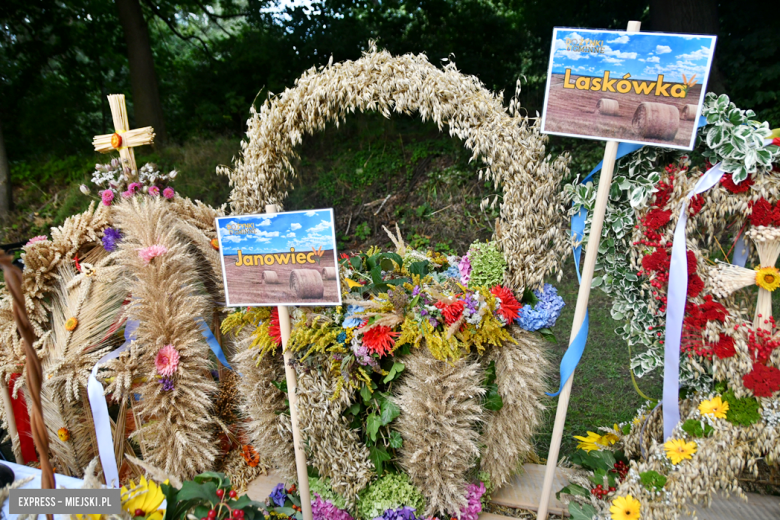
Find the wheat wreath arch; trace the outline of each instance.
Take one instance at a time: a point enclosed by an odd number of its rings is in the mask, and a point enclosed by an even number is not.
[[[544,153],[546,140],[532,120],[521,113],[518,100],[513,97],[508,108],[503,105],[502,95],[488,91],[476,77],[460,73],[452,62],[438,69],[423,54],[395,56],[386,51],[380,51],[372,44],[362,58],[309,69],[296,82],[294,87],[276,95],[270,94],[259,112],[252,106],[246,141],[242,142],[242,152],[233,169],[219,167],[218,172],[227,175],[233,188],[229,200],[233,214],[263,212],[266,204],[283,204],[295,173],[291,160],[304,135],[323,130],[329,122],[339,125],[349,113],[377,111],[389,118],[392,113],[420,116],[423,121],[433,120],[441,130],[448,126],[450,135],[459,138],[472,153],[472,160],[482,160],[479,176],[503,188],[503,199],[495,236],[503,248],[508,264],[507,284],[517,291],[541,285],[546,275],[558,271],[568,244],[563,207],[564,200],[559,187],[563,175],[568,172],[569,155],[552,158]]]

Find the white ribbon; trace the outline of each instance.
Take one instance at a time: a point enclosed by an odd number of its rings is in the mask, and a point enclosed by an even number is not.
[[[99,454],[106,483],[108,487],[118,487],[120,481],[115,457],[113,436],[111,430],[111,424],[103,387],[96,377],[99,366],[111,360],[116,358],[128,348],[132,342],[135,331],[139,324],[137,320],[127,320],[124,333],[125,341],[122,346],[102,357],[94,366],[89,377],[87,386],[90,405],[94,422]]]

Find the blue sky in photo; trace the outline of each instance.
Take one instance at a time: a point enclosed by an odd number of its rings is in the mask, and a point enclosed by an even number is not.
[[[610,71],[610,78],[621,78],[625,73],[630,73],[632,79],[655,80],[659,74],[664,74],[664,82],[682,82],[682,73],[689,79],[695,73],[698,84],[703,84],[707,68],[715,46],[715,36],[673,35],[668,34],[640,33],[625,34],[625,32],[596,30],[555,28],[552,62],[552,74],[564,74],[567,68],[571,69],[573,75],[580,75],[601,77],[606,69]],[[566,38],[573,40],[589,40],[603,41],[604,54],[567,51]]]
[[[239,248],[245,254],[264,254],[288,252],[292,246],[298,252],[311,251],[312,247],[317,248],[321,247],[326,250],[335,249],[335,242],[333,230],[333,215],[330,209],[321,210],[299,211],[275,214],[223,217],[217,219],[222,255],[236,255]],[[229,225],[234,223],[245,224],[254,223],[254,232],[247,234],[230,234]]]

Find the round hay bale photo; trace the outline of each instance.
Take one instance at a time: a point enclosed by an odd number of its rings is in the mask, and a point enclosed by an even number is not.
[[[661,103],[643,102],[637,107],[632,120],[632,125],[635,133],[644,138],[653,138],[667,140],[673,140],[679,128],[680,122],[680,117],[679,110],[675,106]]]
[[[681,114],[681,118],[685,120],[693,120],[696,118],[697,110],[697,105],[686,104],[682,109]]]
[[[290,279],[290,289],[295,293],[296,297],[303,299],[309,299],[322,298],[324,291],[323,279],[319,271],[311,269],[296,269],[291,272]]]
[[[263,271],[262,276],[262,280],[267,284],[279,284],[279,278],[277,273],[273,271]]]
[[[602,115],[613,116],[619,116],[619,104],[617,100],[607,99],[600,99],[597,103],[597,112]]]
[[[337,276],[337,272],[336,268],[332,267],[324,267],[320,270],[322,278],[322,279],[326,280],[331,279],[335,279]]]

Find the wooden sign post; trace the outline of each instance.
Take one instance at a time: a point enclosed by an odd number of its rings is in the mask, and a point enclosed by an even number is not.
[[[292,353],[287,348],[291,332],[291,325],[288,306],[277,306],[278,311],[283,352],[283,356],[287,388],[294,445],[294,449],[298,479],[298,488],[300,495],[303,520],[312,520],[311,496],[309,486],[306,454],[303,447],[298,419],[297,402],[297,378],[295,370],[292,365],[293,359]],[[266,207],[266,212],[270,214],[278,213],[277,206],[269,203]]]
[[[570,344],[574,339],[582,326],[587,309],[594,271],[611,184],[616,158],[618,146],[618,141],[607,141],[605,150],[597,195],[582,273],[571,333]],[[573,381],[573,374],[566,382],[560,394],[556,414],[548,457],[537,519],[546,519],[548,515],[549,504],[551,497],[554,478]],[[641,21],[630,21],[627,28],[627,32],[640,32]]]

